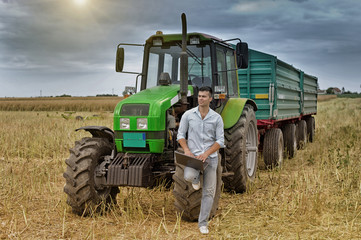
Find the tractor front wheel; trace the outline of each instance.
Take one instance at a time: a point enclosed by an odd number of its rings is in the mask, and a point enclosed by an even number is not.
[[[105,156],[110,155],[112,151],[112,146],[107,139],[99,138],[84,138],[80,141],[76,141],[74,148],[70,149],[70,157],[65,161],[67,166],[65,173],[63,175],[66,180],[66,184],[63,191],[68,195],[67,204],[71,206],[73,212],[79,215],[88,215],[101,209],[101,203],[104,203],[106,208],[108,207],[111,202],[115,203],[116,196],[119,191],[117,187],[104,186],[105,180],[105,176],[101,174],[97,174],[101,163],[105,160]]]

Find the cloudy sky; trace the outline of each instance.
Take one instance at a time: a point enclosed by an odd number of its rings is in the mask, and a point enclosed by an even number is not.
[[[203,32],[225,39],[238,37],[247,42],[250,48],[269,53],[307,73],[318,77],[320,88],[325,89],[332,86],[360,92],[361,78],[361,1],[355,0],[180,0],[0,0],[0,97],[21,97],[40,96],[54,96],[64,94],[83,96],[114,93],[120,95],[126,86],[135,85],[135,76],[114,72],[116,45],[121,42],[132,43],[144,43],[147,38],[158,30],[168,33],[181,32],[180,13],[186,12],[189,32]],[[142,49],[135,47],[126,48],[126,61],[125,70],[140,72],[142,61]]]

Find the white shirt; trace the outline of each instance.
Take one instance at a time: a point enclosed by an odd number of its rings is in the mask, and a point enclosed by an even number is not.
[[[224,127],[222,117],[217,113],[210,108],[209,111],[204,119],[202,119],[198,106],[185,112],[182,117],[180,122],[180,126],[178,130],[177,141],[181,139],[186,139],[186,134],[188,131],[188,140],[187,144],[191,152],[196,156],[197,156],[207,151],[216,141],[222,149],[224,146]],[[210,155],[210,157],[217,157],[217,152],[215,152]]]

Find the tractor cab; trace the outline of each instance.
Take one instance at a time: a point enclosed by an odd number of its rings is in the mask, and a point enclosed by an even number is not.
[[[200,33],[189,33],[187,36],[187,42],[186,51],[188,58],[187,85],[192,86],[195,93],[201,86],[209,86],[213,88],[215,102],[219,106],[225,99],[239,96],[237,68],[243,68],[247,67],[247,60],[248,48],[246,43],[242,43],[239,39],[231,39],[240,41],[236,46],[232,45],[215,37]],[[156,86],[179,85],[181,81],[180,67],[180,63],[182,48],[182,34],[174,34],[164,35],[161,31],[147,39],[144,48],[144,52],[143,67],[141,75],[141,83],[140,90],[149,89]],[[119,53],[124,54],[124,50],[118,46]],[[240,64],[236,65],[236,58]],[[197,105],[195,101],[192,105]],[[116,58],[124,58],[125,56]]]

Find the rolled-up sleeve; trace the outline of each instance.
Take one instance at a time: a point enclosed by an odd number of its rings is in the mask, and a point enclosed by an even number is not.
[[[188,121],[187,116],[188,116],[187,112],[185,113],[184,113],[181,119],[177,135],[177,141],[179,141],[181,139],[186,139],[186,134],[188,130]]]
[[[216,134],[216,142],[221,146],[219,147],[224,148],[224,126],[223,122],[222,117],[219,116],[217,121]]]

